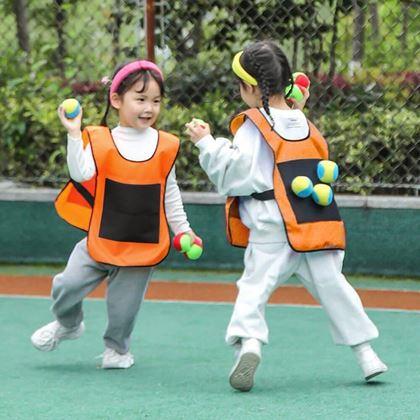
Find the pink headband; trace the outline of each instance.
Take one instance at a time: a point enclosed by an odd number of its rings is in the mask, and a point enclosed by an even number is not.
[[[131,74],[137,71],[144,70],[149,70],[154,71],[159,74],[163,81],[163,75],[161,71],[157,66],[157,65],[152,62],[145,60],[139,60],[129,63],[119,70],[112,80],[110,91],[110,95],[117,91],[118,88],[124,79]]]

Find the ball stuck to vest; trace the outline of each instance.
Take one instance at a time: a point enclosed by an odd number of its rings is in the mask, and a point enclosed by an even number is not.
[[[339,174],[339,170],[338,165],[334,162],[330,160],[323,160],[318,163],[317,168],[317,175],[320,181],[326,183],[330,183],[335,182],[338,178]]]
[[[63,107],[65,114],[66,118],[71,119],[75,118],[80,112],[80,108],[81,110],[80,104],[76,99],[72,98],[63,101],[61,105]]]
[[[291,184],[292,192],[293,190],[294,194],[301,198],[305,198],[310,196],[312,194],[313,190],[313,184],[309,177],[303,176],[298,176],[293,179],[293,180]]]
[[[328,206],[332,203],[333,199],[333,193],[332,189],[329,185],[323,184],[316,184],[313,188],[312,197],[315,202],[319,205],[322,206]]]

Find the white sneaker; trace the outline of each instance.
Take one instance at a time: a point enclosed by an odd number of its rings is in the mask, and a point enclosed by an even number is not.
[[[363,372],[366,381],[368,381],[376,376],[381,374],[387,371],[388,367],[382,362],[378,356],[371,347],[369,343],[364,343],[357,346],[352,347],[356,355],[357,360]]]
[[[132,354],[128,352],[124,354],[120,354],[113,349],[106,347],[104,352],[102,355],[102,369],[125,369],[129,368],[134,365],[134,358]]]
[[[236,361],[230,373],[229,378],[230,385],[235,389],[244,392],[251,390],[254,383],[254,376],[257,368],[261,360],[261,343],[258,339],[252,338],[242,339],[242,345],[236,356]]]
[[[35,348],[39,349],[38,350],[46,352],[55,350],[61,341],[66,340],[71,340],[79,338],[83,333],[85,329],[84,323],[82,321],[77,327],[71,328],[67,328],[62,325],[57,321],[52,321],[54,322],[49,323],[35,331],[31,337],[31,341]]]

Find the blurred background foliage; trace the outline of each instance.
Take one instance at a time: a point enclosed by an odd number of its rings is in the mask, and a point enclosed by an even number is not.
[[[298,0],[155,1],[156,25],[156,61],[163,69],[166,76],[167,93],[158,126],[179,136],[184,140],[177,164],[177,177],[184,190],[209,191],[213,188],[198,165],[196,150],[184,139],[183,125],[194,116],[210,121],[214,134],[228,136],[229,119],[243,107],[238,94],[238,85],[230,69],[232,55],[253,40],[268,38],[276,40],[286,51],[294,71],[305,71],[312,80],[311,93],[306,112],[329,141],[333,158],[340,164],[342,176],[336,187],[338,191],[353,193],[420,194],[419,79],[419,1]],[[145,5],[143,0],[54,0],[3,0],[0,9],[3,18],[0,33],[0,177],[38,185],[60,186],[68,175],[65,161],[66,138],[56,114],[57,105],[66,97],[78,97],[84,108],[84,125],[98,124],[106,104],[106,90],[99,80],[106,75],[110,76],[118,63],[145,56]],[[112,124],[118,123],[114,115]]]

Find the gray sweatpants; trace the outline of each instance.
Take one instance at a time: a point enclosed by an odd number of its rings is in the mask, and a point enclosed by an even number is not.
[[[108,316],[108,324],[103,338],[106,346],[122,354],[128,353],[130,342],[130,337],[134,327],[136,317],[145,294],[152,272],[152,267],[121,267],[99,263],[92,259],[88,253],[86,237],[75,245],[64,271],[53,278],[52,293],[53,304],[51,309],[57,320],[63,325],[70,328],[79,325],[83,319],[82,300],[107,277],[108,283],[106,300]]]

